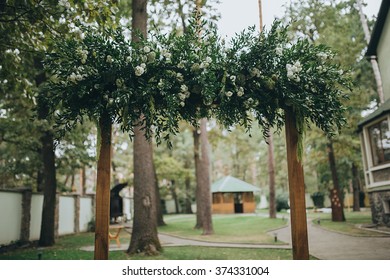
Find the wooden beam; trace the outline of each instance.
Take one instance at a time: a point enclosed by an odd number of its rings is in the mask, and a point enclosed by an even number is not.
[[[96,201],[96,214],[95,237],[95,243],[94,260],[107,260],[109,252],[109,231],[110,197],[110,183],[111,161],[111,119],[107,116],[102,116],[99,123],[101,139],[97,171]]]
[[[295,115],[291,107],[285,110],[285,128],[287,152],[288,174],[289,184],[290,206],[291,231],[292,237],[293,259],[296,260],[305,260],[309,259],[309,254],[306,213],[305,194],[304,175],[302,163],[298,158],[298,145],[299,133],[297,128]]]

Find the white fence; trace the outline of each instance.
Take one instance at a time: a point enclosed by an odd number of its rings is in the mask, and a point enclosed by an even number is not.
[[[9,244],[20,241],[31,241],[38,240],[40,235],[41,222],[43,202],[43,195],[39,193],[31,193],[31,191],[8,191],[0,190],[0,246]],[[56,235],[64,235],[87,231],[89,223],[94,220],[95,210],[95,199],[94,195],[88,195],[84,196],[76,195],[57,195]],[[124,204],[124,213],[129,220],[132,216],[132,200],[126,196],[123,200]]]

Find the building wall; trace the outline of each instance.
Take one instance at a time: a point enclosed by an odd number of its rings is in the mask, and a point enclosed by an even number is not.
[[[61,235],[69,234],[73,233],[75,228],[74,222],[75,216],[74,218],[75,213],[74,204],[74,198],[72,197],[60,197],[59,206],[59,221],[58,234]]]
[[[385,99],[386,100],[390,98],[390,54],[389,50],[390,42],[390,12],[389,12],[379,41],[377,51],[378,58],[378,62],[380,69],[381,73]]]
[[[0,197],[0,244],[14,242],[18,241],[20,237],[21,227],[22,207],[21,209],[22,199],[22,193],[4,192]]]
[[[43,194],[33,194],[32,197],[31,205],[31,209],[30,214],[31,212],[30,229],[30,239],[33,240],[38,240],[40,236],[40,232],[42,217],[43,198]]]
[[[84,232],[88,231],[88,226],[89,222],[93,219],[94,215],[94,211],[93,198],[91,197],[81,197],[80,200],[80,210],[79,227],[79,231]]]
[[[212,213],[215,214],[234,214],[234,204],[232,203],[213,203],[212,206]]]
[[[10,191],[0,190],[0,246],[12,244],[12,243],[38,240],[40,236],[41,221],[42,217],[43,195],[40,193],[31,193],[31,191],[24,191],[12,190]],[[75,233],[80,231],[84,232],[88,230],[88,224],[94,217],[95,212],[94,207],[94,196],[64,195],[60,195],[58,201],[58,235]],[[23,204],[23,196],[31,195],[31,203]],[[78,200],[80,206],[77,210]]]
[[[372,215],[372,219],[373,223],[377,224],[386,225],[390,227],[390,191],[384,191],[380,192],[373,192],[369,194],[370,198],[370,202]]]

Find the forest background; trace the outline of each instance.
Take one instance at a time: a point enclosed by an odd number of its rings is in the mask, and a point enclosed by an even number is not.
[[[129,22],[131,13],[131,1],[118,2],[118,8],[105,1],[30,1],[25,2],[9,1],[0,4],[1,41],[0,51],[0,188],[30,188],[35,191],[42,191],[44,187],[43,172],[45,145],[49,131],[54,140],[57,190],[63,192],[92,193],[96,184],[96,167],[97,131],[95,122],[87,122],[64,135],[56,135],[51,122],[46,120],[44,108],[38,106],[38,89],[45,77],[41,63],[43,56],[51,48],[50,33],[57,31],[67,31],[69,36],[77,36],[78,32],[67,20],[63,13],[74,8],[76,14],[88,11],[91,21],[113,24]],[[326,43],[338,53],[337,62],[352,70],[355,86],[348,103],[348,124],[333,141],[333,147],[340,186],[345,192],[353,192],[353,182],[360,182],[359,189],[364,191],[361,162],[360,145],[356,127],[364,112],[375,107],[377,103],[376,87],[370,64],[364,57],[366,43],[355,1],[336,1],[298,0],[285,7],[284,16],[286,23],[295,20],[290,28],[292,38],[297,35],[306,37],[315,43]],[[260,187],[267,196],[268,190],[268,147],[260,130],[253,127],[250,138],[242,127],[233,127],[230,132],[223,129],[213,120],[209,120],[207,127],[210,145],[211,173],[212,181],[226,175],[231,175]],[[190,210],[184,206],[195,199],[194,143],[192,128],[183,123],[179,134],[172,139],[173,148],[169,150],[165,144],[154,147],[154,159],[162,198],[169,196],[178,200],[184,210]],[[323,192],[327,194],[333,183],[328,154],[329,140],[314,127],[306,132],[304,157],[306,193]],[[187,20],[194,8],[194,1],[172,0],[154,0],[149,3],[149,29],[183,30],[182,20]],[[113,127],[112,183],[127,182],[132,186],[133,172],[133,150],[130,138],[120,131],[119,127]],[[287,197],[288,183],[284,132],[274,135],[275,186],[277,195]],[[220,16],[216,5],[219,1],[204,1],[206,13],[204,17],[214,22],[218,21]],[[367,21],[372,30],[374,19]]]

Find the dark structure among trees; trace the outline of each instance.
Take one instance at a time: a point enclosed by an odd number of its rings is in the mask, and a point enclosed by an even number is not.
[[[122,217],[124,215],[123,212],[123,199],[119,193],[124,188],[129,184],[127,183],[123,183],[115,186],[111,189],[110,194],[110,218],[111,222],[116,222],[118,217]]]

